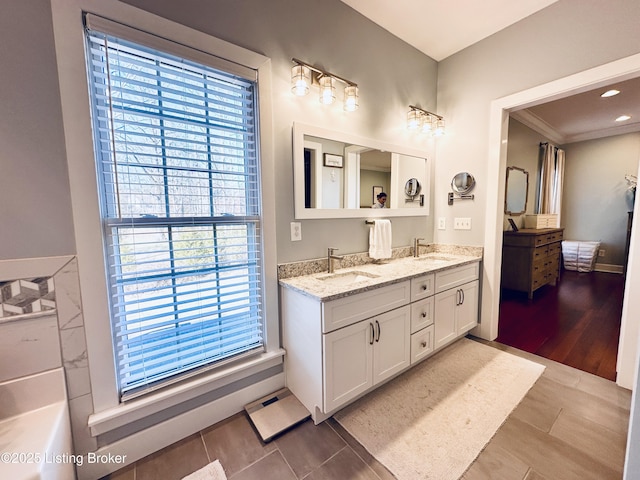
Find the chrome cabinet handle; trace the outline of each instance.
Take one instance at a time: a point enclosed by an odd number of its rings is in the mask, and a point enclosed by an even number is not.
[[[374,341],[374,327],[372,323],[370,323],[370,340],[369,344],[372,345],[373,345]]]
[[[427,313],[426,312],[422,312],[421,315],[424,319],[425,318],[427,317]]]
[[[375,341],[378,342],[379,342],[380,338],[381,330],[380,324],[378,320],[376,320],[377,332],[377,337]]]
[[[422,348],[426,348],[427,344],[427,342],[426,341],[422,341],[420,345],[421,345]]]

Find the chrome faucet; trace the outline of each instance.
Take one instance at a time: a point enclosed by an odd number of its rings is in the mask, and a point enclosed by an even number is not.
[[[425,240],[422,238],[414,238],[413,251],[413,256],[417,258],[418,256],[419,258],[419,248],[422,247],[426,247],[430,246],[428,244],[420,243],[421,240]]]
[[[345,257],[344,256],[336,255],[334,255],[334,251],[335,251],[339,249],[333,247],[329,247],[328,250],[328,254],[327,258],[328,262],[328,270],[329,274],[334,272],[334,267],[333,260],[341,260]]]

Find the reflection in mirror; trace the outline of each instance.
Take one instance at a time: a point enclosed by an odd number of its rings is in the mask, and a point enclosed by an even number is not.
[[[428,199],[430,176],[430,164],[422,152],[350,135],[295,123],[293,132],[294,138],[293,144],[295,213],[296,219],[313,218],[341,218],[410,216],[428,215]],[[416,195],[422,190],[419,201],[407,201],[405,190],[408,178],[415,181]],[[382,191],[388,195],[385,207],[381,212],[371,208],[377,202],[374,193]]]
[[[411,178],[406,182],[405,187],[405,192],[406,196],[411,198],[412,200],[416,195],[420,194],[421,186],[419,182],[416,178]]]
[[[517,167],[507,167],[505,201],[505,214],[515,216],[521,215],[526,212],[528,189],[528,178],[529,174],[524,169]]]
[[[474,188],[475,184],[475,178],[470,173],[466,172],[460,172],[453,177],[451,185],[453,191],[460,194],[464,194],[470,192]]]

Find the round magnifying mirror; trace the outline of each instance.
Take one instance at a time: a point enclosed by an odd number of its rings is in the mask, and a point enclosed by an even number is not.
[[[421,190],[421,186],[419,182],[416,178],[411,178],[406,182],[405,187],[405,193],[407,196],[412,198],[419,194],[420,190]]]
[[[460,172],[454,176],[452,180],[451,185],[453,191],[460,194],[464,194],[469,192],[473,189],[475,185],[475,181],[474,177],[470,173],[464,172]]]

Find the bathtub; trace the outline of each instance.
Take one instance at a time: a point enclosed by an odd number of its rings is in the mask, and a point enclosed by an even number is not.
[[[72,441],[63,369],[59,368],[45,372],[0,383],[0,478],[15,480],[71,480],[75,478],[75,465],[82,465],[82,457],[73,454]]]

